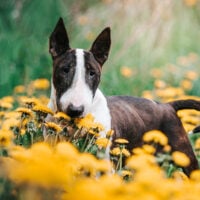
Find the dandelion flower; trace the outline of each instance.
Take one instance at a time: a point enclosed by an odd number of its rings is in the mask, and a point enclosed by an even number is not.
[[[41,112],[41,113],[53,115],[53,111],[47,107],[42,105],[38,105],[34,106],[32,110],[36,112]]]
[[[36,80],[32,82],[32,85],[34,89],[43,90],[45,90],[49,88],[50,84],[48,80],[46,79],[36,79]]]
[[[156,149],[151,145],[144,144],[142,147],[145,152],[149,154],[154,154],[156,151]]]
[[[112,130],[110,130],[106,133],[106,137],[109,138],[113,136],[114,132],[114,130],[110,129]]]
[[[4,148],[9,146],[12,142],[13,134],[11,131],[7,130],[0,130],[0,147],[4,147]]]
[[[120,71],[121,75],[127,78],[129,78],[134,74],[132,69],[130,67],[124,66],[122,67],[121,67]]]
[[[80,128],[82,127],[87,129],[89,130],[90,129],[98,129],[98,131],[103,131],[104,129],[104,127],[99,123],[95,122],[94,118],[92,114],[88,114],[83,118],[77,118],[75,121],[75,122],[79,129]]]
[[[62,112],[59,112],[55,114],[54,117],[60,119],[64,119],[68,121],[72,120],[71,119],[69,116]]]
[[[194,71],[188,71],[185,75],[186,78],[190,80],[196,80],[198,77],[198,73]]]
[[[114,147],[116,148],[113,148],[110,152],[111,155],[116,156],[120,155],[121,151],[119,147]]]
[[[39,104],[39,100],[35,98],[22,97],[20,100],[21,100],[21,102],[29,107],[29,106],[32,107],[38,104]]]
[[[14,118],[8,118],[10,119],[6,119],[4,122],[3,120],[2,129],[9,130],[12,128],[17,127],[21,126],[20,125],[20,121]]]
[[[5,112],[1,111],[0,112],[0,118],[3,118],[5,116]]]
[[[172,154],[172,158],[175,163],[176,164],[181,167],[186,167],[190,164],[190,160],[187,156],[187,155],[183,153],[178,151],[174,151]]]
[[[25,91],[25,87],[23,85],[19,85],[14,88],[14,93],[24,93]]]
[[[115,143],[120,144],[128,144],[130,142],[128,140],[121,138],[119,138],[115,140]]]
[[[190,178],[194,181],[195,181],[199,182],[200,180],[200,170],[196,170],[192,171],[192,172],[190,176]]]
[[[14,103],[14,98],[11,96],[6,96],[2,98],[3,101],[8,103],[12,103],[10,104]]]
[[[200,149],[200,138],[198,138],[195,142],[195,149]]]
[[[118,156],[122,153],[123,156],[128,157],[130,156],[130,152],[126,149],[125,148],[121,149],[118,147],[113,148],[110,152],[110,154],[112,154],[114,156]]]
[[[166,87],[166,83],[162,80],[159,79],[155,80],[154,85],[155,87],[161,89]]]
[[[197,4],[197,0],[184,0],[185,4],[190,7],[195,6]]]
[[[172,177],[176,180],[188,181],[189,180],[187,175],[180,171],[175,171],[174,173],[173,171]]]
[[[193,86],[193,83],[191,81],[187,80],[182,80],[180,83],[181,87],[185,90],[191,90]]]
[[[57,133],[62,131],[62,128],[60,126],[53,122],[46,122],[45,125],[47,128],[55,132],[57,132]]]
[[[156,143],[160,143],[159,144],[164,146],[168,143],[168,139],[161,131],[155,130],[151,130],[153,131],[146,132],[143,137],[143,141],[146,142],[152,142],[152,141]]]
[[[105,148],[111,145],[111,141],[109,139],[105,138],[98,138],[95,143],[98,147],[103,148]]]
[[[9,102],[7,102],[3,100],[0,100],[0,110],[1,108],[4,109],[10,109],[14,106]]]
[[[16,109],[17,112],[22,113],[22,116],[24,113],[25,116],[32,117],[32,111],[31,110],[27,108],[20,107]]]
[[[130,177],[134,175],[133,174],[131,171],[127,170],[122,170],[121,173],[122,177],[128,177],[126,176]]]

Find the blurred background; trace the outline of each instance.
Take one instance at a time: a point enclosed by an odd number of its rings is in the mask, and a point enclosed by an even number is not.
[[[42,78],[47,78],[50,80],[52,68],[52,63],[51,58],[48,52],[48,39],[59,17],[63,16],[70,39],[71,47],[89,49],[94,39],[106,26],[110,26],[112,30],[112,46],[108,61],[104,64],[101,87],[105,94],[109,95],[114,94],[124,94],[140,96],[144,90],[150,90],[155,87],[155,79],[160,80],[157,85],[161,84],[177,87],[185,83],[185,87],[190,87],[188,94],[200,96],[200,0],[194,0],[114,0],[50,0],[0,0],[0,97],[7,95],[12,95],[13,89],[16,85],[28,85],[31,80]],[[190,84],[182,81],[193,80]]]

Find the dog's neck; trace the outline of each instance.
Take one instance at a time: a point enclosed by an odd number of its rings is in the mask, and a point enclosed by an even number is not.
[[[105,130],[100,133],[101,137],[106,137],[106,132],[110,130],[111,128],[111,117],[110,112],[108,107],[106,98],[105,97],[102,92],[98,89],[97,89],[91,105],[90,108],[86,114],[87,114],[91,113],[94,117],[96,122],[97,122],[103,125],[104,129]],[[57,107],[56,98],[56,91],[52,82],[51,87],[51,91],[50,100],[48,106],[53,112],[57,112],[58,111]]]

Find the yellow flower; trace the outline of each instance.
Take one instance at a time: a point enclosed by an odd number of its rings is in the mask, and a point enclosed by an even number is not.
[[[156,150],[153,146],[145,144],[145,145],[142,146],[143,150],[147,153],[149,154],[153,154],[157,151]]]
[[[0,112],[0,118],[3,118],[5,114],[5,112],[1,111]]]
[[[173,171],[172,178],[174,178],[175,180],[188,181],[189,180],[188,176],[182,172],[180,171],[175,171],[174,173]]]
[[[198,138],[195,142],[195,149],[200,149],[200,138]]]
[[[157,78],[161,78],[163,74],[163,71],[159,68],[154,68],[152,69],[151,69],[150,73],[152,77]]]
[[[125,148],[121,149],[118,147],[113,148],[110,152],[110,154],[112,154],[114,156],[119,156],[122,152],[122,155],[126,156],[124,157],[129,157],[130,156],[130,152],[126,149]]]
[[[152,142],[152,141],[156,143],[160,143],[159,144],[164,146],[167,145],[168,141],[168,139],[161,131],[155,130],[151,130],[153,131],[146,132],[143,137],[143,141],[146,142]]]
[[[172,158],[175,163],[176,164],[181,167],[187,167],[190,163],[190,159],[186,156],[187,155],[183,153],[178,151],[174,151],[172,154]]]
[[[14,98],[11,96],[6,96],[2,98],[3,101],[8,103],[12,103],[10,104],[14,103]]]
[[[193,86],[193,83],[191,81],[187,80],[182,80],[180,83],[181,87],[185,90],[191,90]]]
[[[88,114],[83,118],[77,118],[75,121],[75,122],[78,127],[79,128],[83,128],[81,127],[88,129],[88,130],[91,129],[98,129],[98,131],[103,131],[104,129],[104,128],[101,124],[94,121],[94,118],[92,114]]]
[[[114,142],[118,144],[128,144],[130,142],[128,140],[121,138],[119,138],[114,141]]]
[[[4,147],[4,148],[9,146],[12,142],[13,134],[11,131],[7,130],[2,130],[1,128],[0,133],[0,147]]]
[[[7,102],[3,100],[0,100],[0,108],[5,109],[10,109],[14,106],[9,102]]]
[[[197,0],[184,0],[184,1],[186,5],[191,7],[196,5],[197,4]]]
[[[163,151],[168,153],[169,152],[171,151],[171,146],[169,145],[165,145],[163,149]]]
[[[27,116],[32,117],[32,115],[33,115],[31,110],[27,108],[20,107],[16,109],[16,111],[26,115]]]
[[[78,23],[81,25],[85,25],[89,22],[89,18],[87,16],[83,15],[82,15],[78,17]]]
[[[6,119],[4,122],[3,120],[2,129],[8,130],[15,127],[19,127],[20,125],[20,121],[14,118],[8,118],[10,119]]]
[[[165,88],[166,87],[166,83],[162,80],[159,79],[155,80],[154,85],[155,87],[161,89],[161,88]]]
[[[154,98],[154,96],[151,91],[147,90],[142,92],[142,97],[153,100]]]
[[[49,88],[50,84],[48,80],[46,79],[36,79],[36,80],[32,82],[32,85],[34,89],[43,90],[45,90]]]
[[[25,87],[23,85],[19,85],[14,88],[14,93],[24,93],[25,91]]]
[[[39,100],[35,98],[23,97],[20,99],[22,103],[32,107],[33,106],[37,105],[38,103],[39,105]]]
[[[117,147],[113,148],[110,152],[110,154],[115,155],[113,156],[117,156],[120,155],[121,151],[119,147]]]
[[[121,67],[120,71],[122,75],[123,76],[127,78],[129,78],[134,74],[132,69],[130,67],[124,66],[122,67]]]
[[[112,130],[110,130],[106,133],[106,137],[109,138],[113,136],[114,132],[114,130],[110,129]]]
[[[36,112],[41,112],[41,113],[53,115],[53,111],[47,107],[43,105],[38,105],[34,106],[32,110]]]
[[[4,115],[5,120],[6,119],[15,118],[16,119],[20,117],[21,116],[19,112],[13,111],[9,111],[11,112],[6,112]]]
[[[134,155],[129,158],[128,157],[127,163],[127,167],[131,168],[132,169],[140,170],[147,169],[150,167],[151,168],[152,166],[156,166],[156,160],[154,156],[150,154],[137,154],[139,155]]]
[[[72,120],[71,119],[68,115],[62,112],[58,112],[53,116],[56,118],[60,119],[64,119],[68,121]]]
[[[98,138],[95,143],[96,145],[97,143],[97,146],[101,148],[105,148],[111,145],[111,141],[109,139],[105,138]]]
[[[132,153],[136,155],[145,154],[146,153],[144,149],[140,147],[136,147],[138,148],[134,148],[132,151]]]
[[[155,91],[155,93],[158,97],[163,98],[173,98],[184,94],[184,92],[182,88],[167,87],[167,89],[166,87],[163,91],[163,89],[159,89]]]
[[[198,73],[194,71],[188,71],[187,73],[186,71],[185,78],[186,78],[190,80],[196,80],[198,77]]]
[[[192,172],[190,176],[190,178],[194,181],[200,182],[200,170],[196,170],[192,171]]]
[[[29,149],[18,148],[10,152],[13,159],[12,165],[9,164],[6,166],[9,173],[9,178],[16,183],[23,184],[27,183],[33,185],[35,185],[39,187],[43,187],[48,189],[53,188],[58,188],[63,190],[63,187],[70,184],[72,180],[74,180],[75,174],[74,172],[78,165],[76,161],[77,158],[72,160],[68,156],[71,152],[65,156],[59,154],[61,153],[56,151],[56,149],[50,148],[50,146],[44,143],[36,143]]]
[[[45,125],[47,128],[53,130],[53,131],[58,133],[62,131],[62,128],[60,126],[53,122],[46,122]]]
[[[133,173],[130,171],[126,170],[122,170],[121,173],[122,177],[128,176],[129,177],[133,176]]]

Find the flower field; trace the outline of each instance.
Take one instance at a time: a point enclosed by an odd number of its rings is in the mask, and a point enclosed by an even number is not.
[[[128,141],[122,138],[115,140],[115,147],[110,152],[111,161],[105,160],[106,147],[111,145],[112,130],[106,133],[106,138],[99,138],[99,132],[105,128],[100,124],[96,122],[92,115],[89,114],[83,118],[79,119],[72,119],[62,112],[54,113],[46,106],[49,100],[46,94],[46,90],[51,86],[47,79],[38,79],[33,81],[26,87],[22,85],[16,86],[13,90],[13,96],[6,96],[0,99],[0,163],[1,167],[0,176],[0,199],[81,199],[145,199],[198,199],[200,194],[200,170],[193,171],[189,178],[182,172],[181,167],[187,166],[190,162],[187,156],[180,152],[171,152],[167,137],[159,131],[155,130],[145,133],[143,139],[145,143],[143,147],[134,149],[130,153],[126,148]],[[198,55],[193,53],[188,56],[183,58],[179,58],[179,62],[186,67],[182,69],[180,85],[177,87],[172,86],[165,75],[157,68],[152,69],[151,73],[154,78],[154,89],[142,92],[144,97],[165,102],[175,99],[181,99],[190,98],[200,100],[200,97],[188,95],[192,89],[195,82],[199,78],[198,71],[192,70],[189,66],[192,64],[196,66],[200,64]],[[200,112],[192,110],[183,110],[178,113],[188,133],[200,124]],[[197,133],[190,136],[196,155],[200,160],[200,134]],[[130,67],[121,67],[121,76],[127,78],[133,75]],[[162,153],[156,153],[156,148],[159,144],[163,149]],[[171,66],[172,73],[179,69],[176,65]],[[50,123],[45,120],[47,116],[52,119]],[[126,164],[123,164],[124,159]]]

